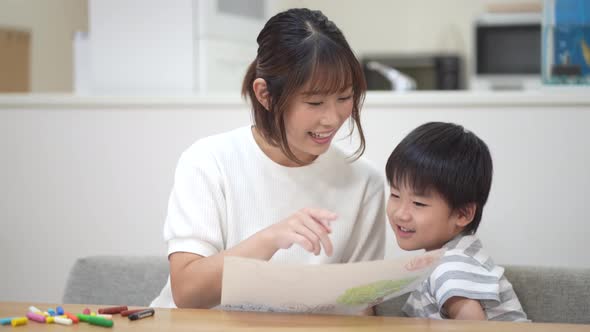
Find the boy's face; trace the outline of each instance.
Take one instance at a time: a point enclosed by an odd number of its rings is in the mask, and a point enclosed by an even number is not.
[[[412,189],[405,186],[398,188],[394,185],[390,187],[391,193],[387,205],[387,215],[396,237],[399,246],[405,250],[411,250],[426,249],[427,251],[440,248],[463,230],[465,225],[465,218],[458,211],[452,211],[447,202],[436,191],[430,191],[424,194],[418,195]]]

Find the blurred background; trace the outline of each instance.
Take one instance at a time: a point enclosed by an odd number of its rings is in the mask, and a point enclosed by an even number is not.
[[[540,77],[542,1],[476,0],[352,1],[306,0],[178,0],[174,1],[154,0],[0,0],[0,92],[104,94],[140,94],[185,95],[223,92],[237,93],[242,74],[256,52],[255,38],[266,20],[279,11],[293,7],[307,7],[321,10],[341,28],[365,68],[370,90],[392,90],[396,88],[390,68],[398,71],[397,90],[407,87],[404,77],[409,78],[413,88],[420,90],[491,89],[521,89],[539,85]]]

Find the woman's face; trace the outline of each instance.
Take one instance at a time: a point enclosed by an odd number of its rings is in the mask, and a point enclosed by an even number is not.
[[[291,150],[296,157],[307,164],[313,161],[318,156],[327,151],[336,133],[345,121],[351,116],[353,108],[353,89],[350,87],[340,92],[332,94],[316,94],[298,93],[290,103],[284,118],[287,141]]]

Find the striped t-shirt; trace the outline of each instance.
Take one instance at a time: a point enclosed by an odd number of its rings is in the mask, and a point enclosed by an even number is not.
[[[512,286],[504,275],[504,268],[497,266],[482,248],[480,240],[474,235],[463,236],[459,235],[443,246],[448,249],[432,273],[409,297],[402,310],[410,317],[416,317],[440,319],[447,318],[443,308],[444,303],[450,298],[455,296],[479,300],[488,320],[505,321],[528,321],[515,292]]]

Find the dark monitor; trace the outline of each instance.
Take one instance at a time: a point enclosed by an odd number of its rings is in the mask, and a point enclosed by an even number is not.
[[[540,24],[530,24],[528,25],[486,25],[478,26],[476,30],[476,73],[482,75],[490,74],[494,75],[499,74],[540,74],[541,70],[541,28]]]

